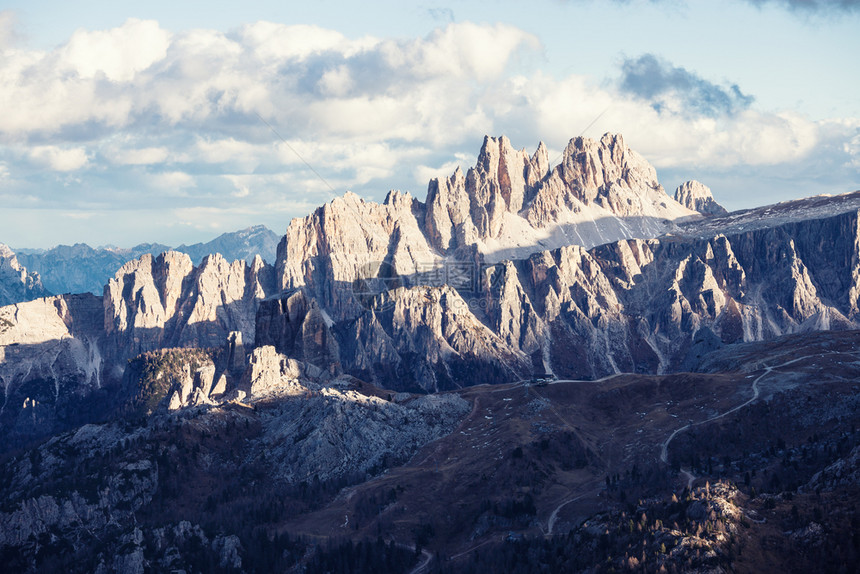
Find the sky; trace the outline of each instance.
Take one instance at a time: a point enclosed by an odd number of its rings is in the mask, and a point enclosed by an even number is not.
[[[542,140],[557,163],[569,138],[615,132],[657,168],[659,179],[670,195],[681,182],[694,178],[710,186],[717,200],[731,210],[824,193],[834,194],[860,190],[860,0],[650,0],[422,1],[316,2],[120,1],[61,2],[5,0],[0,19],[0,243],[29,248],[78,243],[129,246],[143,242],[192,243],[260,223],[282,234],[289,222],[348,190],[380,202],[391,188],[425,199],[428,181],[473,166],[485,135],[507,135],[515,146],[533,152]]]

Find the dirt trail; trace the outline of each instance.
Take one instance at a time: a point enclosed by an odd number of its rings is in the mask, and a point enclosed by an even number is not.
[[[555,524],[557,521],[559,511],[568,504],[576,501],[585,497],[594,495],[598,493],[600,489],[594,489],[567,500],[558,505],[551,514],[548,520],[546,536],[552,535]]]
[[[739,405],[732,408],[720,414],[699,422],[691,423],[677,429],[662,443],[661,448],[660,460],[664,463],[668,463],[668,447],[671,442],[678,434],[687,430],[695,426],[699,426],[722,418],[736,412],[752,403],[758,399],[760,393],[758,385],[761,379],[773,372],[773,370],[779,368],[810,358],[823,355],[823,353],[796,358],[778,365],[765,367],[765,371],[760,375],[754,379],[751,388],[753,392],[753,397]]]

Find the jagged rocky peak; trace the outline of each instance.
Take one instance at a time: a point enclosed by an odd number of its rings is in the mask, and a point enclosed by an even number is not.
[[[207,255],[196,268],[187,254],[169,251],[156,257],[148,254],[125,264],[104,289],[105,332],[124,342],[117,349],[127,353],[136,353],[169,346],[174,347],[191,345],[205,347],[221,345],[231,331],[240,331],[245,342],[254,341],[254,324],[257,302],[274,292],[274,270],[258,257],[249,265],[243,260],[228,262],[219,254]]]
[[[0,306],[31,300],[48,295],[42,284],[39,274],[35,272],[30,272],[20,264],[15,253],[6,244],[0,244]]]
[[[276,273],[279,290],[305,289],[335,321],[357,318],[365,309],[351,293],[354,280],[403,278],[406,284],[417,284],[412,279],[451,260],[494,263],[507,259],[525,258],[538,251],[576,244],[587,248],[623,239],[656,237],[674,229],[674,220],[701,216],[674,201],[660,186],[654,168],[628,146],[620,135],[606,134],[599,141],[581,137],[570,140],[562,163],[551,170],[546,146],[542,142],[532,155],[513,147],[508,137],[485,137],[476,165],[465,172],[459,168],[449,177],[430,180],[425,204],[406,193],[391,191],[382,204],[366,201],[351,191],[322,206],[306,217],[292,220],[278,248]]]
[[[621,134],[606,133],[599,141],[588,138],[578,137],[571,139],[564,151],[563,160],[559,167],[558,172],[569,187],[579,192],[581,200],[586,203],[600,202],[613,185],[635,191],[642,191],[650,189],[662,191],[655,169],[641,156],[627,146]]]
[[[552,248],[575,243],[588,247],[626,238],[654,238],[670,230],[674,221],[700,215],[670,198],[659,183],[655,169],[641,156],[629,148],[620,134],[606,134],[599,140],[580,137],[571,139],[565,150],[563,162],[551,170],[546,146],[542,142],[531,157],[523,150],[516,151],[506,137],[496,138],[486,137],[476,165],[464,174],[459,168],[448,178],[430,180],[423,226],[430,245],[444,253],[474,244],[491,261],[525,257],[541,248]]]
[[[391,273],[403,276],[413,275],[420,266],[433,264],[438,258],[429,244],[419,224],[422,219],[424,206],[407,193],[391,192],[383,204],[366,201],[350,191],[343,196],[336,198],[305,217],[292,220],[278,248],[277,271],[278,285],[281,290],[308,286],[314,289],[324,305],[341,315],[353,311],[337,293],[351,285],[356,278],[366,276],[373,267],[382,265]]]
[[[481,240],[498,237],[503,227],[506,213],[516,214],[531,200],[539,183],[547,175],[549,168],[548,151],[542,141],[533,155],[529,156],[525,149],[516,150],[507,137],[494,138],[486,135],[476,165],[464,175],[459,167],[451,177],[443,180],[436,178],[430,181],[428,188],[425,228],[434,247],[444,250],[476,243]]]
[[[530,199],[534,186],[547,174],[549,161],[546,148],[541,141],[534,155],[530,157],[524,149],[516,150],[507,137],[493,138],[486,135],[475,167],[470,169],[466,176],[466,190],[471,198],[475,199],[478,204],[486,206],[500,196],[504,201],[503,207],[506,211],[517,213]]]
[[[728,213],[726,209],[716,202],[709,187],[695,180],[691,180],[681,184],[675,191],[674,195],[675,201],[688,208],[698,212],[706,216],[711,216],[722,215]]]
[[[606,212],[598,215],[613,217],[650,217],[666,220],[673,220],[694,215],[695,212],[686,208],[670,198],[659,183],[655,169],[640,155],[628,147],[621,135],[607,133],[599,140],[581,137],[571,139],[564,151],[562,162],[555,168],[540,188],[528,211],[527,218],[534,227],[544,227],[554,222],[563,221],[570,216],[600,208]],[[585,205],[593,209],[584,209]],[[644,237],[640,232],[635,234]]]

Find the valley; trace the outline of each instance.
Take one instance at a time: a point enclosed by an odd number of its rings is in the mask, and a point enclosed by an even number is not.
[[[788,342],[794,351],[816,345],[822,352],[766,367],[766,361],[732,373],[655,376],[623,375],[602,381],[555,381],[544,387],[518,383],[495,388],[475,387],[460,394],[472,402],[473,410],[452,434],[420,449],[410,462],[352,490],[323,511],[302,518],[291,530],[333,536],[342,526],[344,516],[353,515],[351,526],[370,537],[382,522],[382,530],[406,536],[420,525],[428,522],[455,541],[489,542],[473,517],[481,515],[482,502],[500,509],[528,499],[531,514],[520,516],[520,523],[492,516],[511,530],[536,536],[565,532],[592,514],[645,492],[682,492],[692,476],[695,484],[722,479],[742,484],[751,453],[767,451],[770,443],[813,429],[794,422],[801,409],[821,409],[821,420],[834,422],[843,416],[836,407],[831,414],[823,398],[837,402],[848,399],[853,405],[844,412],[856,414],[856,399],[851,398],[860,363],[859,336],[852,332],[839,341],[827,336]],[[768,419],[769,433],[745,433],[743,419],[751,416],[744,410],[757,400],[758,383],[767,390],[770,405],[789,407]],[[407,502],[383,504],[376,517],[362,512],[362,499],[385,500],[385,493],[392,491]],[[841,361],[846,367],[823,371],[821,361]],[[724,434],[739,434],[721,448],[712,444]],[[630,493],[614,486],[615,475],[629,485]],[[694,458],[696,475],[679,470]],[[494,538],[503,539],[509,532],[496,524]],[[464,548],[446,546],[442,545],[452,556]],[[836,425],[833,431],[850,432],[850,426]],[[511,498],[499,499],[499,491]],[[614,484],[607,488],[606,477]]]

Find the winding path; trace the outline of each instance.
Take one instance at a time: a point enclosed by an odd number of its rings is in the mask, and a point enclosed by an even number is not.
[[[599,492],[599,489],[594,489],[567,500],[558,505],[548,519],[546,536],[552,535],[555,524],[557,520],[559,511],[568,504],[578,500],[587,496],[590,496]]]
[[[427,571],[427,568],[432,558],[432,554],[428,551],[422,548],[421,553],[423,557],[423,561],[414,567],[410,572],[410,574],[421,574]],[[413,545],[410,549],[414,552],[415,549]]]
[[[660,460],[664,463],[668,463],[668,448],[670,443],[678,434],[696,426],[702,425],[724,417],[737,411],[747,406],[755,401],[759,398],[760,393],[758,385],[759,381],[774,370],[797,362],[802,360],[821,355],[822,354],[815,354],[796,358],[778,365],[766,367],[764,372],[754,379],[751,388],[753,391],[753,397],[741,404],[720,414],[699,422],[691,423],[677,429],[662,443],[661,448]],[[690,473],[685,471],[691,478],[688,482],[688,486],[692,484],[693,477]]]
[[[691,489],[694,481],[697,477],[690,472],[690,471],[684,469],[680,469],[680,474],[686,476],[687,478],[687,490]]]

